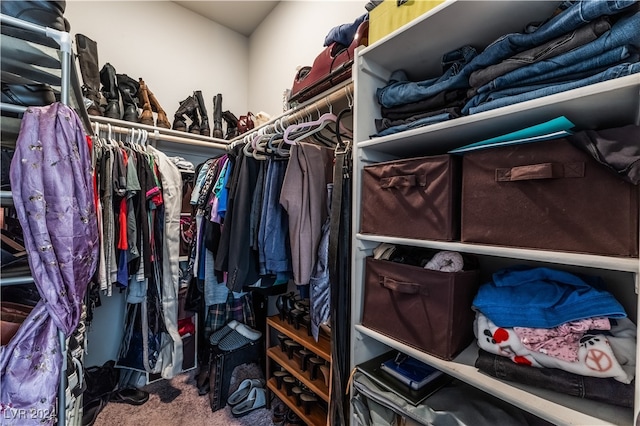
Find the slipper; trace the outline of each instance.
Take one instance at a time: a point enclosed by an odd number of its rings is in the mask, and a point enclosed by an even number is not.
[[[241,383],[237,390],[229,396],[227,402],[230,406],[234,406],[240,403],[245,399],[246,399],[252,389],[258,387],[263,388],[265,383],[263,379],[244,379]]]
[[[245,337],[253,341],[257,341],[263,335],[260,331],[253,329],[246,325],[246,324],[241,323],[235,328],[235,332],[236,331]]]
[[[220,341],[227,335],[235,329],[240,323],[236,320],[232,320],[221,328],[217,330],[211,334],[209,340],[211,345],[217,346]]]
[[[264,388],[260,387],[254,387],[250,392],[246,399],[236,406],[232,407],[231,411],[234,417],[240,417],[245,415],[249,413],[254,410],[261,408],[266,407],[266,392]]]
[[[219,349],[226,352],[235,350],[259,340],[262,335],[261,331],[254,330],[241,323],[239,325],[222,339],[218,344]]]
[[[107,404],[107,398],[103,397],[102,398],[98,398],[88,402],[87,404],[83,406],[82,426],[92,426],[95,422],[99,414]]]
[[[111,396],[110,402],[120,403],[124,403],[132,405],[141,405],[147,402],[149,398],[149,394],[148,392],[133,388],[127,388],[123,389],[120,389],[114,392]]]

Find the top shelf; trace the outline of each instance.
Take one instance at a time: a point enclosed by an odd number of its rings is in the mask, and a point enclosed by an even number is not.
[[[442,73],[440,61],[442,54],[469,44],[479,50],[485,47],[502,35],[514,32],[521,32],[528,22],[543,21],[551,15],[560,2],[556,1],[456,1],[450,0],[444,2],[402,27],[364,49],[359,51],[359,55],[389,71],[397,69],[400,64],[408,73],[410,80],[420,80],[438,75]],[[521,17],[526,17],[525,23]]]
[[[26,40],[16,36],[3,33],[0,40],[0,54],[2,58],[0,65],[1,78],[3,83],[21,85],[45,84],[50,86],[57,100],[69,105],[76,111],[82,120],[87,134],[90,127],[90,122],[83,101],[80,79],[75,64],[73,55],[71,37],[69,33],[37,25],[9,16],[0,14],[0,19],[2,26],[7,28],[16,27],[23,31],[16,34],[31,34],[51,42],[56,48],[33,41]],[[5,134],[7,130],[3,128],[3,141],[15,139],[15,131],[10,131],[10,135]]]

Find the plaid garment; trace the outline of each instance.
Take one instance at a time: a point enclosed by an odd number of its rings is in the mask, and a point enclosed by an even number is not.
[[[207,313],[207,318],[205,322],[205,333],[204,337],[208,341],[210,334],[221,328],[230,321],[235,319],[237,321],[245,324],[250,327],[255,328],[255,317],[252,305],[252,298],[251,293],[247,293],[237,298],[230,291],[226,303],[211,305]]]

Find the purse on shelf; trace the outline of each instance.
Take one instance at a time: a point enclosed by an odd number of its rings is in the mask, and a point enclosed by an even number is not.
[[[239,117],[237,125],[238,130],[239,134],[243,134],[250,130],[252,130],[255,126],[255,116],[252,112],[248,112],[247,115],[243,115]]]

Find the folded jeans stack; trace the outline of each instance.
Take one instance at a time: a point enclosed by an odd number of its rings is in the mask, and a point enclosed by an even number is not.
[[[478,54],[468,45],[443,56],[443,76],[421,81],[409,81],[405,72],[400,70],[393,73],[387,85],[377,90],[378,101],[382,107],[382,119],[376,122],[378,133],[374,136],[382,136],[447,120],[457,117],[481,112],[570,90],[640,72],[639,54],[640,42],[638,4],[633,0],[617,2],[586,1],[563,3],[550,18],[541,24],[528,26],[523,32],[508,34],[499,38]],[[406,105],[413,105],[412,116],[394,120],[386,114]],[[449,102],[431,110],[417,110],[416,106],[426,101],[431,102],[449,96]],[[456,62],[448,68],[450,58],[456,58]],[[460,91],[467,93],[460,97]]]

